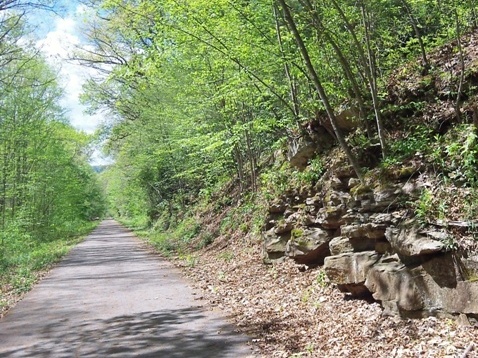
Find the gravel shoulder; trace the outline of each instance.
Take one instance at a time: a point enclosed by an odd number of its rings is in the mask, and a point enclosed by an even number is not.
[[[148,251],[136,237],[113,220],[106,220],[65,258],[59,265],[0,321],[0,357],[168,357],[253,357],[252,352],[248,345],[248,338],[236,332],[221,313],[209,310],[171,264]]]

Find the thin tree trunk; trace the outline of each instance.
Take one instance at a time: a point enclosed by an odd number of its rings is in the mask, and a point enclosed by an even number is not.
[[[359,59],[364,68],[366,79],[368,83],[370,92],[372,99],[380,144],[382,148],[382,156],[386,158],[386,145],[384,137],[384,132],[381,119],[380,112],[378,105],[378,99],[376,89],[376,77],[373,73],[375,66],[373,66],[373,57],[371,57],[371,49],[369,45],[367,46],[368,50],[368,55],[366,55],[361,43],[358,39],[354,30],[354,26],[351,25],[342,9],[336,0],[331,0],[333,5],[338,12],[343,21],[346,28],[351,36],[359,55]],[[369,43],[370,39],[368,33],[366,39]],[[364,22],[364,26],[367,26],[367,22]],[[362,8],[365,6],[361,3]],[[367,28],[364,29],[369,33]]]
[[[244,134],[245,136],[246,145],[249,159],[250,170],[251,186],[253,192],[256,192],[257,188],[256,187],[256,179],[255,175],[256,171],[256,168],[253,150],[252,149],[252,142],[248,130],[246,130]]]
[[[460,74],[459,81],[455,103],[455,113],[457,121],[460,122],[461,120],[461,114],[460,103],[465,73],[465,65],[464,58],[463,49],[461,41],[461,30],[458,13],[455,7],[454,13],[456,29],[457,47],[458,45],[460,64]]]
[[[418,22],[414,16],[409,4],[408,4],[407,0],[401,0],[402,4],[404,7],[410,20],[410,22],[414,30],[416,36],[419,43],[422,58],[423,66],[426,71],[428,71],[429,67],[429,62],[426,53],[426,51],[420,31],[418,27]]]
[[[387,151],[385,139],[385,134],[384,127],[382,122],[380,110],[379,105],[377,83],[377,72],[374,53],[371,48],[370,23],[368,15],[363,1],[361,1],[361,6],[362,14],[364,25],[365,33],[366,47],[368,55],[368,62],[370,78],[369,79],[370,87],[370,91],[372,96],[372,100],[376,121],[377,126],[378,136],[382,150],[382,155],[384,159],[387,157]]]
[[[236,164],[236,168],[238,176],[239,182],[239,188],[241,193],[243,192],[244,188],[244,163],[243,159],[242,154],[238,145],[236,144],[235,143],[234,150],[234,155]]]
[[[4,232],[6,224],[6,216],[7,194],[7,171],[8,155],[8,151],[7,140],[5,140],[4,143],[3,165],[2,172],[2,205],[2,232]]]
[[[290,70],[288,63],[284,60],[284,69],[288,80],[290,95],[293,104],[292,109],[293,107],[294,115],[297,122],[299,118],[300,112],[299,102],[297,96],[297,88],[295,83],[292,78]],[[275,24],[276,28],[277,38],[280,50],[282,55],[284,55],[284,50],[282,37],[281,33],[279,20],[277,7],[273,3],[273,8]]]
[[[322,22],[318,16],[310,0],[302,0],[303,5],[308,8],[312,15],[312,16],[316,23],[317,32],[319,31],[319,27],[324,30],[323,34],[331,45],[332,46],[346,76],[349,80],[359,108],[359,118],[364,124],[368,137],[372,139],[373,135],[365,114],[365,108],[363,100],[363,95],[361,90],[353,73],[352,68],[349,62],[340,47],[326,28],[324,27]]]
[[[285,0],[278,0],[283,9],[285,18],[289,25],[303,58],[317,92],[321,100],[324,105],[334,132],[340,145],[344,151],[358,178],[363,182],[363,176],[361,172],[361,169],[356,159],[346,141],[338,125],[334,112],[324,88],[316,72],[304,42],[299,32]]]

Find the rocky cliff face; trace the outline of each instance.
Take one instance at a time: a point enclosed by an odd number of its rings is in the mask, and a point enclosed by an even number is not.
[[[290,193],[272,203],[269,208],[269,215],[264,234],[264,259],[266,263],[285,258],[292,258],[298,263],[310,266],[323,265],[326,273],[341,291],[356,297],[371,296],[382,304],[385,312],[406,317],[418,317],[430,315],[465,314],[470,317],[478,318],[478,258],[469,257],[455,248],[452,230],[443,225],[419,225],[405,203],[416,199],[424,184],[419,178],[411,179],[409,175],[403,178],[399,175],[387,185],[373,188],[363,186],[352,175],[351,171],[341,170],[323,180],[318,189],[305,195]]]

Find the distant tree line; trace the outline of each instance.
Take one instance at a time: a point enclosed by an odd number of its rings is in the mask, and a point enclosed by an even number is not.
[[[58,237],[75,234],[84,223],[103,214],[104,209],[102,189],[87,161],[91,139],[86,134],[77,132],[69,125],[59,104],[62,94],[55,71],[48,65],[34,45],[25,23],[25,11],[34,7],[49,7],[48,2],[0,1],[0,260],[20,242],[31,243],[53,240]]]

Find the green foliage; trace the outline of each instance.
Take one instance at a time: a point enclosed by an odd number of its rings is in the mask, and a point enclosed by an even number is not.
[[[194,217],[188,217],[178,223],[176,227],[171,227],[166,231],[159,231],[153,230],[148,233],[148,241],[157,249],[165,255],[170,255],[174,253],[184,253],[189,249],[192,242],[199,235],[201,227],[200,225]]]
[[[310,160],[309,164],[305,170],[300,172],[296,172],[296,175],[300,184],[304,185],[309,186],[316,184],[323,174],[325,169],[320,158],[317,157]]]
[[[261,182],[262,193],[267,200],[271,200],[283,194],[289,187],[291,172],[290,168],[286,165],[280,167],[272,167],[269,171],[262,173],[260,178]]]
[[[234,252],[230,251],[224,251],[218,255],[219,258],[226,262],[230,262],[234,259],[235,255]]]
[[[417,220],[421,223],[426,223],[427,218],[429,218],[433,216],[435,210],[434,195],[429,189],[425,189],[421,192],[419,200],[415,204],[415,213]]]
[[[416,126],[408,131],[406,137],[393,141],[389,145],[389,155],[382,163],[383,167],[388,167],[388,166],[402,163],[403,160],[408,159],[419,153],[424,153],[428,152],[429,147],[433,140],[432,129],[426,126]]]
[[[291,238],[292,240],[299,239],[303,236],[304,232],[303,229],[299,228],[294,228],[291,232]]]
[[[40,274],[49,268],[54,264],[60,261],[68,251],[82,240],[82,236],[92,230],[96,223],[92,222],[90,223],[85,223],[80,227],[76,227],[77,236],[61,237],[51,241],[42,242],[30,237],[28,233],[21,233],[19,228],[12,227],[7,231],[2,233],[5,240],[1,247],[2,255],[0,255],[0,287],[8,289],[0,292],[0,312],[8,308],[9,302],[5,294],[20,294],[29,291],[34,283],[38,280]]]
[[[465,133],[464,140],[461,145],[456,143],[448,146],[447,149],[448,155],[452,158],[452,165],[458,169],[460,167],[459,174],[462,175],[471,186],[476,186],[478,178],[478,144],[476,130],[473,126],[465,127],[463,132]]]
[[[55,70],[51,69],[28,39],[22,37],[25,32],[21,15],[13,11],[3,10],[0,22],[0,95],[1,99],[0,114],[0,278],[1,296],[6,290],[16,294],[28,291],[37,279],[38,272],[47,268],[60,259],[78,240],[73,237],[92,228],[94,219],[103,216],[105,209],[103,194],[95,173],[87,162],[91,139],[87,134],[76,132],[67,122],[59,104],[62,92],[57,83]],[[7,304],[5,298],[0,296],[0,306]]]
[[[323,288],[327,287],[330,283],[324,270],[320,270],[317,275],[316,279],[316,283],[322,288]]]
[[[198,264],[199,260],[195,255],[187,254],[185,255],[180,255],[179,259],[180,258],[184,262],[187,267],[194,267]]]
[[[441,242],[443,242],[445,251],[456,251],[458,248],[459,247],[457,242],[453,237],[449,236],[444,240]]]
[[[359,125],[361,134],[349,136],[351,147],[367,148],[379,138],[386,155],[382,164],[385,168],[399,165],[419,153],[426,155],[433,146],[432,130],[423,125],[414,127],[402,138],[387,138],[380,128],[380,114],[386,110],[418,113],[423,110],[424,102],[414,99],[406,103],[389,103],[388,76],[399,68],[404,68],[403,76],[420,71],[427,72],[425,55],[438,44],[455,39],[457,29],[448,15],[456,11],[463,29],[471,28],[476,22],[473,2],[381,1],[265,2],[197,1],[144,1],[122,2],[104,0],[95,2],[103,18],[85,26],[85,34],[90,40],[90,47],[77,55],[93,66],[108,64],[109,72],[104,78],[89,81],[82,98],[92,111],[106,109],[115,120],[105,126],[106,150],[115,160],[115,164],[101,174],[111,215],[134,226],[153,228],[153,240],[167,251],[182,249],[199,231],[189,222],[193,206],[212,207],[215,214],[223,213],[231,206],[238,206],[225,214],[219,227],[209,234],[202,233],[197,246],[206,246],[217,233],[260,231],[261,219],[252,219],[265,205],[248,196],[252,192],[266,202],[283,195],[292,187],[312,187],[324,173],[324,165],[319,158],[313,159],[307,169],[301,172],[282,164],[269,165],[278,147],[301,134],[304,129],[300,123],[323,118],[327,100],[338,114],[342,108],[360,111]],[[470,183],[474,174],[476,139],[470,137],[456,149],[450,147],[451,156],[460,157],[462,174]],[[420,91],[425,92],[434,79],[431,75],[421,76]],[[232,183],[223,196],[213,196],[223,183]],[[431,210],[427,198],[423,197],[417,211]],[[291,19],[285,19],[285,10],[291,11]],[[448,204],[444,202],[438,212],[444,212]],[[402,175],[416,168],[407,166]],[[378,125],[374,129],[372,117]]]
[[[445,137],[435,137],[436,144],[431,151],[430,156],[438,170],[442,171],[446,177],[464,185],[475,188],[477,184],[478,170],[478,140],[475,127],[473,125],[466,124],[454,127]]]
[[[426,188],[421,191],[420,196],[417,201],[412,203],[413,208],[414,207],[416,218],[420,224],[426,224],[428,221],[436,219],[442,220],[446,219],[447,215],[449,211],[450,201],[446,194],[443,198],[441,195],[437,195],[431,189]]]
[[[214,242],[215,237],[214,233],[213,233],[206,231],[202,231],[199,237],[200,238],[198,243],[196,247],[198,249],[202,249],[206,247]]]

